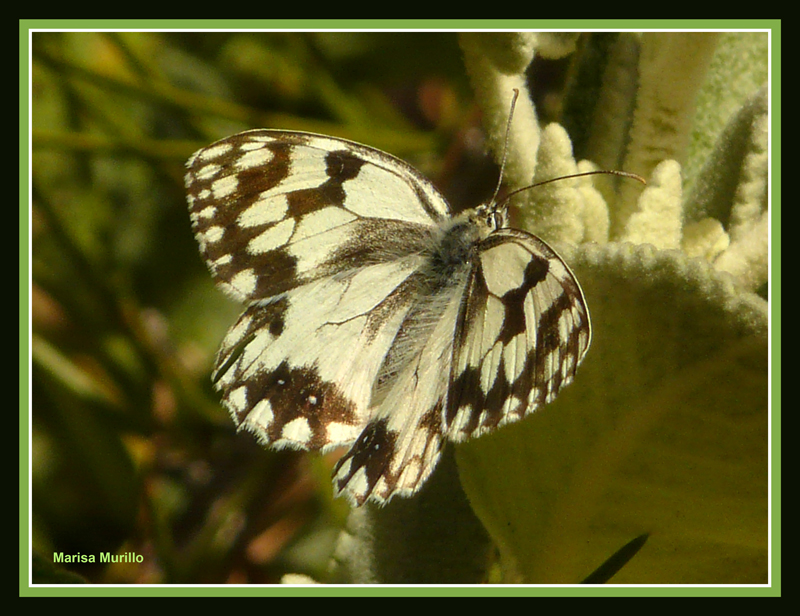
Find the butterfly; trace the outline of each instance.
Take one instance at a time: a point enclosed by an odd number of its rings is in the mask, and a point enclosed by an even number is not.
[[[188,160],[185,181],[192,225],[202,256],[218,286],[247,307],[221,343],[212,379],[236,425],[269,447],[324,451],[343,446],[349,447],[333,469],[334,490],[356,506],[414,494],[434,470],[445,444],[476,437],[522,418],[553,399],[571,381],[591,342],[590,318],[580,286],[567,265],[545,242],[528,232],[506,227],[506,205],[493,201],[455,215],[434,185],[408,163],[376,149],[339,138],[301,132],[260,129],[233,135],[198,151]]]

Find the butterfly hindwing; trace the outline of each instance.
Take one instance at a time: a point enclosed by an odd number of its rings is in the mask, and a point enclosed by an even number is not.
[[[354,504],[359,505],[369,499],[382,504],[395,495],[411,495],[427,479],[439,458],[445,435],[442,430],[442,412],[448,397],[448,381],[444,377],[449,371],[453,352],[454,328],[463,298],[463,287],[457,274],[450,284],[437,284],[437,290],[421,297],[404,317],[396,339],[383,362],[371,395],[372,415],[364,431],[348,452],[341,458],[334,471],[334,484],[337,490],[344,492]],[[430,283],[430,277],[423,274],[424,278]],[[396,352],[401,357],[391,357]]]
[[[321,450],[353,442],[370,419],[369,406],[372,384],[406,314],[414,300],[405,281],[415,270],[413,259],[373,265],[346,276],[322,278],[298,287],[270,301],[252,303],[224,339],[218,357],[215,377],[217,387],[223,392],[223,402],[238,425],[255,433],[262,442],[276,447]]]

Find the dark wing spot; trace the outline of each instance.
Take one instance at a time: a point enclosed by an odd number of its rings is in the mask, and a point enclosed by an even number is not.
[[[527,327],[524,308],[527,295],[541,282],[547,277],[549,270],[548,259],[540,257],[532,256],[531,261],[526,265],[522,285],[508,292],[500,298],[505,309],[504,322],[498,338],[505,345],[517,335],[525,331]]]
[[[291,367],[285,360],[273,370],[265,371],[246,383],[247,389],[247,408],[238,415],[238,422],[242,422],[259,401],[266,399],[270,402],[274,417],[273,421],[265,427],[267,439],[272,442],[279,440],[284,426],[300,416],[308,422],[312,436],[306,444],[307,449],[315,450],[327,446],[326,433],[327,426],[333,422],[354,425],[358,420],[355,404],[343,395],[336,384],[322,380],[314,367]],[[230,388],[238,387],[238,382]]]
[[[336,483],[337,490],[341,491],[359,470],[364,468],[367,478],[368,489],[359,504],[363,503],[369,495],[383,474],[388,483],[392,481],[385,472],[395,454],[396,446],[396,434],[387,429],[388,419],[383,419],[370,422],[350,449],[338,462],[332,474],[336,475],[347,459],[352,461],[347,475],[338,479]]]

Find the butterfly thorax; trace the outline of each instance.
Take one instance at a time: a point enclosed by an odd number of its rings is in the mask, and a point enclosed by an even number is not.
[[[428,259],[425,278],[429,281],[430,285],[427,291],[434,293],[444,288],[461,282],[466,271],[473,266],[479,252],[479,245],[494,231],[503,226],[504,220],[502,213],[497,211],[492,204],[484,204],[455,216],[447,223],[441,225],[437,231],[433,233],[428,247],[426,251]]]
[[[482,237],[479,227],[471,220],[465,217],[460,216],[453,219],[450,224],[443,225],[433,236],[429,251],[428,259],[429,273],[434,287],[445,286],[450,282],[456,280],[460,271],[468,268],[477,254],[477,246]]]

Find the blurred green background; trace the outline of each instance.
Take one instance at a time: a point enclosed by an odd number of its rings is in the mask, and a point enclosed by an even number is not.
[[[492,190],[497,173],[484,154],[478,122],[454,33],[147,33],[37,32],[32,35],[32,393],[32,497],[33,543],[38,581],[58,581],[61,573],[48,567],[53,554],[136,553],[144,563],[60,565],[91,583],[275,583],[286,571],[319,575],[324,569],[348,508],[332,498],[329,472],[335,457],[264,451],[249,434],[238,435],[208,381],[217,345],[241,309],[215,289],[191,235],[183,188],[183,163],[193,151],[229,134],[256,127],[308,130],[362,141],[406,159],[436,181],[456,207],[474,205]]]

